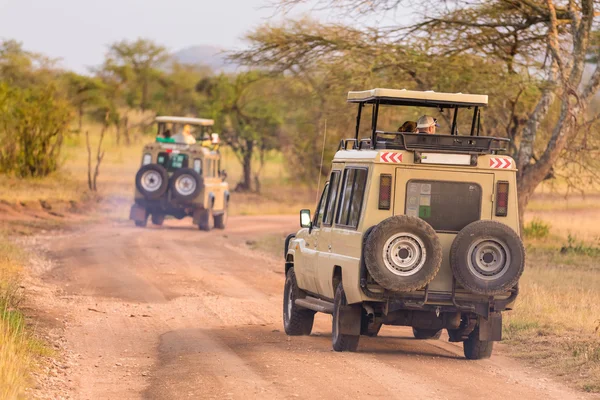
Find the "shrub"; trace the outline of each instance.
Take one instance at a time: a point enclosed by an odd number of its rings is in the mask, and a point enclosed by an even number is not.
[[[55,87],[51,85],[41,87],[19,88],[13,87],[3,84],[0,88],[0,172],[7,173],[13,173],[20,177],[39,177],[46,176],[57,169],[62,144],[72,118],[72,114],[68,102],[60,97]]]
[[[600,256],[600,247],[597,247],[578,240],[577,238],[569,234],[567,244],[561,248],[561,253],[565,254],[570,253],[588,256],[592,257],[596,257]]]
[[[551,226],[540,219],[534,218],[530,223],[525,225],[524,230],[524,236],[529,238],[536,239],[542,239],[548,237],[550,233]]]

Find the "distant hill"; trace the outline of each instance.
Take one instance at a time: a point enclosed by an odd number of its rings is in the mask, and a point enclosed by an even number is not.
[[[205,65],[211,68],[215,72],[234,72],[238,67],[238,65],[228,63],[225,59],[224,49],[215,46],[203,45],[198,45],[185,48],[175,52],[173,56],[178,62],[187,64],[200,65]]]

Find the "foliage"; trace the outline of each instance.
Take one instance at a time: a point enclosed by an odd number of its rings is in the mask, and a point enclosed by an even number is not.
[[[569,234],[567,240],[567,244],[561,248],[561,253],[566,254],[570,253],[592,257],[600,257],[600,247],[588,244],[584,242],[579,240],[573,235]]]
[[[543,239],[548,237],[550,233],[551,226],[538,218],[534,218],[530,223],[525,225],[524,228],[523,233],[525,237],[535,239]]]
[[[12,87],[2,83],[0,90],[0,172],[13,173],[21,177],[35,177],[46,176],[58,168],[61,146],[71,120],[71,110],[67,101],[60,97],[55,86],[33,87],[24,89]]]

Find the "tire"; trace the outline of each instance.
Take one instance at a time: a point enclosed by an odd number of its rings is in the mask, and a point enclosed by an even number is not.
[[[226,204],[223,213],[218,215],[214,216],[214,224],[215,228],[220,229],[225,229],[226,227],[228,216],[228,204]]]
[[[182,202],[190,202],[197,198],[198,196],[204,188],[204,182],[201,176],[194,170],[190,168],[181,168],[174,172],[170,179],[170,190],[173,198]]]
[[[523,244],[519,236],[508,226],[499,222],[486,220],[480,220],[467,225],[454,239],[450,252],[450,264],[456,280],[466,289],[476,294],[493,295],[504,293],[515,286],[524,270],[525,260],[525,252]]]
[[[147,218],[146,220],[140,221],[135,221],[135,226],[138,227],[146,227],[147,225]]]
[[[359,342],[360,335],[346,335],[340,333],[340,319],[339,319],[341,307],[347,306],[347,300],[344,292],[342,283],[340,282],[336,289],[334,299],[334,311],[332,321],[332,341],[333,349],[338,352],[347,351],[353,352],[357,350]],[[360,318],[355,323],[360,324],[361,323]]]
[[[213,229],[214,225],[214,218],[212,210],[212,208],[208,209],[203,209],[200,216],[199,220],[198,225],[199,230],[204,231],[210,231]]]
[[[162,165],[156,164],[148,164],[141,167],[136,174],[135,182],[137,190],[147,199],[152,200],[158,199],[166,193],[169,184],[168,181],[169,180],[167,170]]]
[[[435,230],[426,222],[421,219],[404,215],[398,215],[386,219],[374,227],[366,239],[364,254],[366,267],[375,281],[385,289],[404,292],[417,290],[428,284],[436,275],[439,271],[442,259],[442,248]]]
[[[151,220],[153,225],[161,226],[164,223],[165,215],[161,213],[152,213],[151,216]]]
[[[284,289],[283,304],[283,317],[284,329],[287,335],[291,336],[310,335],[313,325],[315,312],[298,306],[294,303],[300,293],[300,289],[298,288],[295,276],[294,268],[293,267],[288,270],[286,276],[286,280]]]
[[[463,348],[465,357],[470,360],[477,360],[490,358],[492,354],[494,341],[485,341],[479,340],[479,329],[475,328],[471,333],[468,338],[468,339],[463,342]]]
[[[425,329],[417,328],[413,327],[412,330],[413,330],[413,334],[416,339],[424,340],[429,339],[438,340],[441,336],[442,330],[429,329]]]
[[[364,335],[370,337],[377,337],[383,324],[381,322],[379,323],[370,323],[363,332]]]

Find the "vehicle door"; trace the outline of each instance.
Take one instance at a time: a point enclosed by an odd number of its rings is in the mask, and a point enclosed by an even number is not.
[[[298,282],[298,286],[304,290],[316,294],[318,293],[317,274],[317,268],[318,248],[321,238],[323,217],[325,209],[325,203],[328,196],[329,188],[329,181],[325,186],[317,206],[313,219],[313,225],[305,239],[306,241],[306,247],[302,249],[302,258],[301,262],[297,263],[296,277]]]
[[[333,298],[335,289],[332,282],[333,272],[336,265],[345,265],[349,259],[360,245],[362,235],[357,230],[363,205],[368,174],[368,168],[360,166],[348,166],[342,171],[332,171],[331,182],[336,179],[339,183],[334,197],[333,192],[333,185],[331,191],[333,201],[328,204],[323,230],[321,234],[318,267],[319,294],[324,297]],[[348,251],[349,246],[354,251]]]

